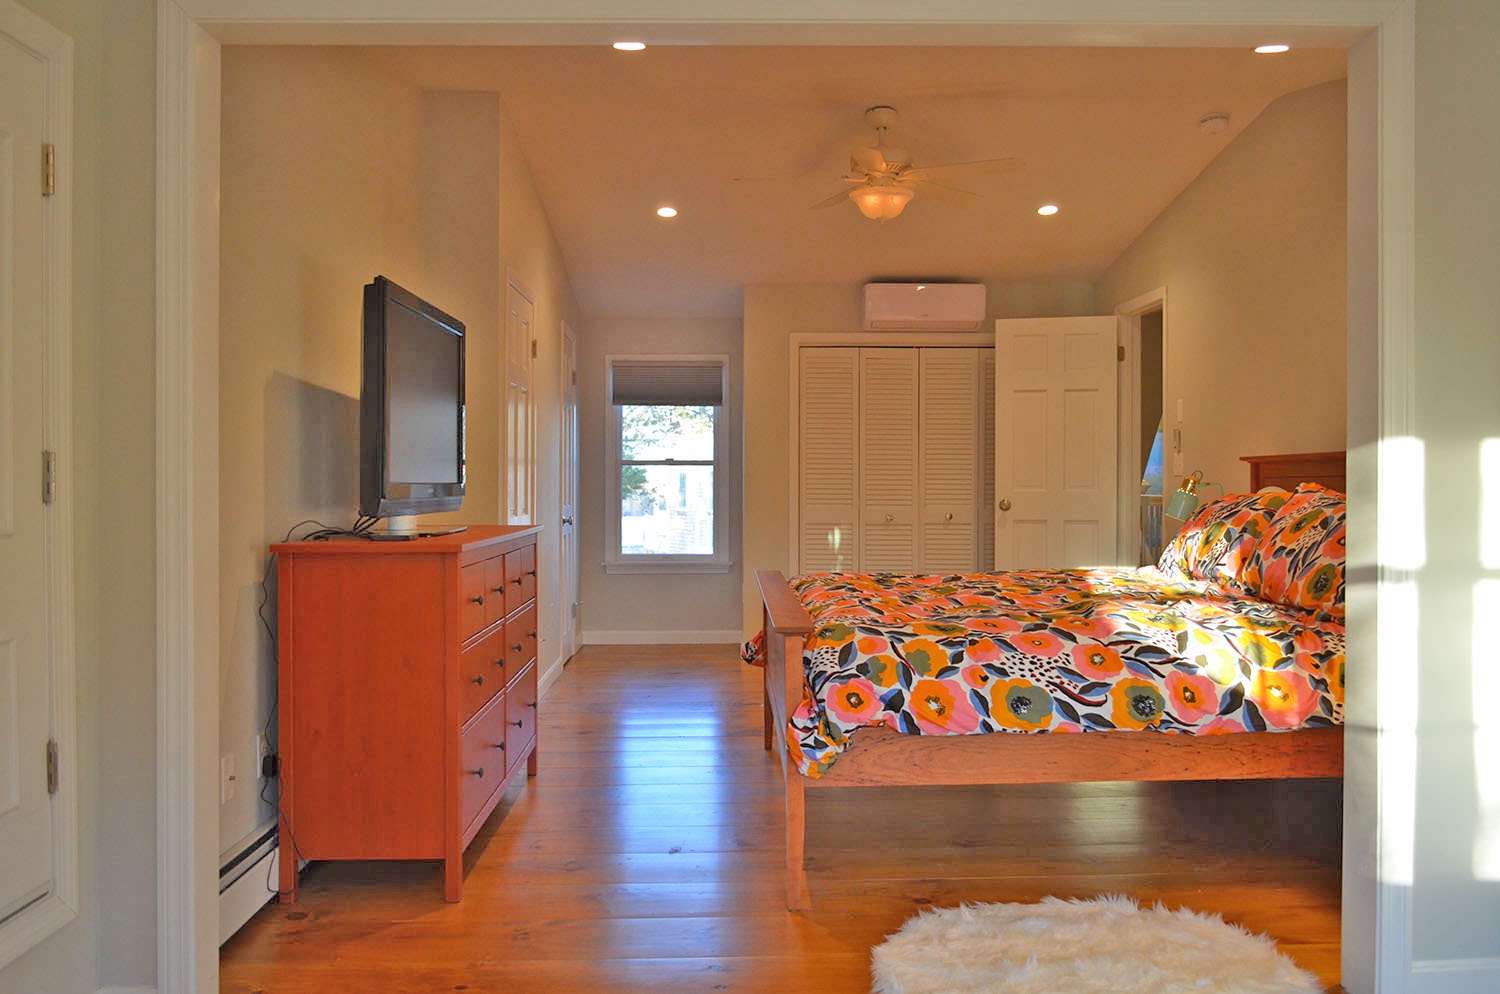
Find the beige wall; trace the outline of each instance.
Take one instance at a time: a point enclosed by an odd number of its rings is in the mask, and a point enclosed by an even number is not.
[[[1166,426],[1170,437],[1179,397],[1183,403],[1184,472],[1199,470],[1231,492],[1249,487],[1248,469],[1240,455],[1344,449],[1346,406],[1345,340],[1347,280],[1345,260],[1346,86],[1341,80],[1285,96],[1267,107],[1108,269],[1096,288],[1100,312],[1158,287],[1166,286]]]
[[[858,285],[759,284],[745,288],[744,323],[745,456],[744,537],[741,626],[746,634],[761,628],[761,604],[754,574],[757,569],[788,569],[792,511],[786,476],[791,452],[789,336],[802,332],[856,332],[860,331],[862,288]],[[1088,283],[987,284],[987,319],[1094,314],[1094,291]]]
[[[358,400],[360,392],[362,286],[379,273],[447,308],[447,301],[427,284],[422,236],[422,93],[370,71],[358,53],[346,49],[229,47],[223,51],[220,348],[220,751],[233,755],[241,776],[235,798],[220,810],[220,851],[230,851],[246,836],[274,822],[274,812],[258,798],[253,737],[265,726],[274,694],[275,648],[257,616],[270,545],[307,518],[348,527],[358,504]],[[274,597],[263,612],[274,620]]]
[[[465,321],[468,422],[468,482],[463,510],[428,520],[481,523],[501,520],[500,364],[504,281],[508,273],[536,299],[539,354],[536,369],[539,444],[538,509],[556,516],[559,322],[575,309],[565,271],[499,98],[495,93],[426,93],[373,67],[357,49],[227,47],[223,59],[222,267],[220,385],[221,746],[242,773],[237,796],[220,811],[220,849],[232,853],[275,818],[254,787],[254,740],[266,722],[274,689],[274,648],[258,617],[268,546],[308,517],[346,527],[358,505],[358,415],[362,286],[381,273]],[[545,668],[556,668],[557,622],[556,570],[543,571],[540,657]],[[556,562],[556,527],[542,536],[542,563]]]
[[[634,640],[677,633],[677,639],[737,641],[740,632],[741,490],[740,480],[742,327],[739,321],[720,319],[617,319],[591,319],[579,343],[580,519],[580,595],[585,641],[592,642]],[[729,554],[733,562],[729,574],[608,574],[604,573],[605,457],[605,357],[612,354],[726,354],[730,357],[726,411],[731,441],[726,461],[730,471]]]

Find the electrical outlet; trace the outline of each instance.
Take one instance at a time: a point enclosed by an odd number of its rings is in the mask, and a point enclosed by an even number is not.
[[[221,755],[221,805],[229,803],[235,795],[235,786],[236,780],[234,758],[232,754]]]

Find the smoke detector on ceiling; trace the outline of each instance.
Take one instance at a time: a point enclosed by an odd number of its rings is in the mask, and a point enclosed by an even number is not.
[[[1222,112],[1211,112],[1201,117],[1198,123],[1201,131],[1206,134],[1215,135],[1224,133],[1229,127],[1230,117],[1228,113]]]

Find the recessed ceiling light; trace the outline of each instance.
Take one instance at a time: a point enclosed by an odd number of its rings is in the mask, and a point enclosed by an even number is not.
[[[676,208],[665,205],[660,207],[656,211],[657,215],[663,218],[673,218],[677,216],[678,212]]]
[[[1052,204],[1046,204],[1037,208],[1037,213],[1042,216],[1051,216],[1057,214],[1060,210],[1059,206]]]
[[[632,52],[646,49],[646,43],[639,41],[616,41],[612,46],[615,50]]]
[[[1289,51],[1291,46],[1283,43],[1274,43],[1256,46],[1253,51],[1258,54],[1277,54]]]

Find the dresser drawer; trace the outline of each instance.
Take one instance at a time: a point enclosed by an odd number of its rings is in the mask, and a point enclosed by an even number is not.
[[[506,721],[505,730],[507,765],[512,766],[520,762],[527,748],[535,738],[538,703],[536,666],[532,665],[526,668],[507,691],[505,699]]]
[[[537,572],[536,565],[536,550],[534,544],[504,554],[505,587],[507,595],[507,605],[510,610],[514,610],[535,597]]]
[[[483,563],[485,580],[485,625],[492,624],[504,618],[507,612],[507,604],[514,605],[520,603],[512,599],[507,600],[504,570],[504,557],[497,555]]]
[[[501,784],[507,769],[507,732],[512,730],[506,724],[507,717],[506,696],[500,695],[491,701],[463,731],[461,740],[460,799],[460,826],[468,826]]]
[[[485,570],[486,564],[482,562],[462,567],[460,571],[460,596],[459,617],[461,638],[466,640],[486,628],[486,596],[487,590]]]
[[[461,691],[463,704],[462,714],[464,722],[476,713],[497,693],[504,688],[507,677],[506,642],[506,629],[497,625],[490,633],[460,654]]]
[[[537,656],[537,611],[534,603],[505,623],[505,646],[509,671],[513,675]]]

